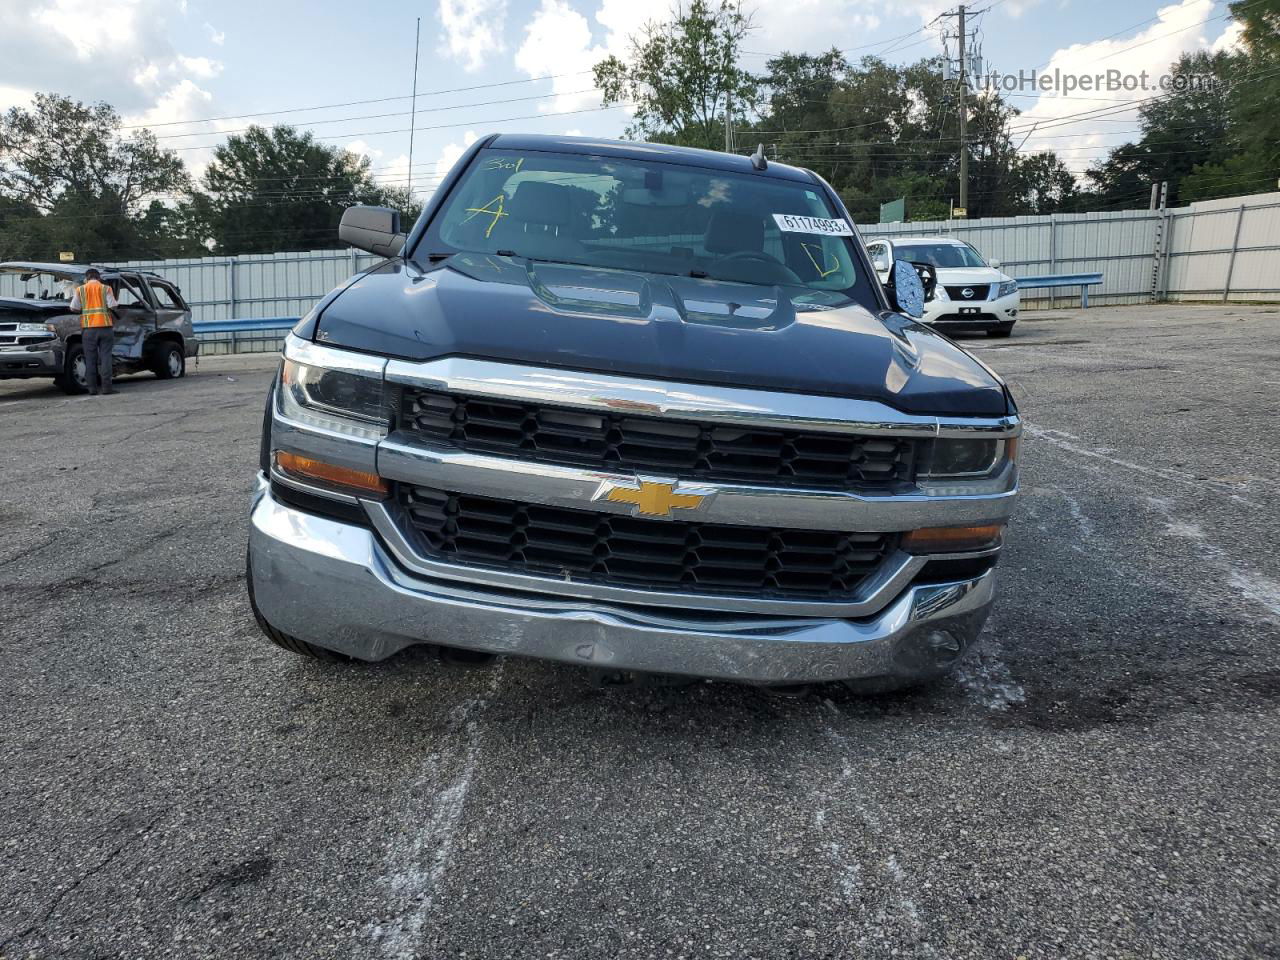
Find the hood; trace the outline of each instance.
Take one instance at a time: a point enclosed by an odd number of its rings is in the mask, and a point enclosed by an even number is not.
[[[1005,282],[1012,279],[999,270],[991,267],[952,267],[948,268],[935,268],[940,282],[948,285],[965,284],[988,284]]]
[[[325,344],[413,360],[460,356],[649,378],[877,400],[911,413],[1000,416],[1008,411],[1003,385],[987,368],[945,337],[894,314],[875,315],[856,302],[833,306],[791,298],[783,288],[459,253],[435,269],[423,270],[414,264],[391,260],[357,278],[322,305],[312,336]]]
[[[39,320],[49,316],[61,315],[70,312],[69,303],[64,300],[42,300],[33,298],[0,296],[0,315],[13,319],[15,315],[20,315],[17,319],[25,320],[29,318]]]

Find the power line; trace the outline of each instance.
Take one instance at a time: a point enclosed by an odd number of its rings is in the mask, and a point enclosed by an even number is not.
[[[412,99],[410,94],[334,103],[305,107],[284,108],[276,110],[185,120],[167,121],[143,124],[124,125],[120,129],[138,129],[242,119],[362,105]],[[594,71],[589,70],[515,80],[422,92],[417,95],[421,97],[435,96],[539,82],[589,74]]]
[[[473,120],[463,122],[420,127],[419,130],[456,129],[462,127],[473,127],[549,117],[584,114],[625,108],[631,105],[623,103],[609,106],[565,111],[550,111],[538,114],[501,118]],[[315,137],[319,140],[333,140],[404,133],[409,132],[407,127],[387,130],[350,132]],[[176,151],[212,149],[220,144],[215,143],[165,148]]]
[[[353,116],[309,121],[309,126],[364,120],[414,116],[432,112],[438,112],[500,104],[551,99],[557,96],[570,96],[596,92],[595,87],[563,94],[542,94],[525,97],[503,99],[425,108],[414,111],[404,111],[374,114],[364,114]],[[254,127],[245,127],[232,130],[200,131],[158,135],[155,139],[160,140],[216,135],[221,136],[228,136],[246,132]]]

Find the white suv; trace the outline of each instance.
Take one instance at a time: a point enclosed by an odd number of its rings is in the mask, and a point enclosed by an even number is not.
[[[945,237],[897,237],[873,239],[867,243],[867,248],[882,282],[887,280],[891,265],[897,260],[928,263],[936,269],[937,283],[934,295],[926,304],[922,322],[936,325],[943,330],[986,332],[988,336],[1005,337],[1010,336],[1018,314],[1020,301],[1017,282],[999,270],[999,261],[986,261],[969,243]]]

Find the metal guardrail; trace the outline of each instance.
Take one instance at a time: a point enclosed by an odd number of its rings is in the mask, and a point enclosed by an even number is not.
[[[194,321],[192,325],[197,335],[217,333],[235,333],[253,331],[287,330],[297,324],[300,318],[296,317],[247,318],[234,318],[216,321]]]
[[[248,318],[231,318],[220,320],[193,321],[194,334],[201,345],[201,354],[205,356],[225,354],[278,352],[288,331],[298,323],[299,316]]]
[[[300,317],[289,316],[285,317],[250,318],[234,318],[212,321],[193,321],[193,328],[198,338],[210,335],[230,335],[231,352],[236,352],[237,335],[244,333],[286,332],[298,323]],[[1081,290],[1081,308],[1088,308],[1088,286],[1102,284],[1104,279],[1102,272],[1073,274],[1047,275],[1016,278],[1020,289],[1035,289],[1079,286]],[[257,342],[267,338],[254,338]],[[221,336],[217,340],[228,339]]]
[[[1038,289],[1080,286],[1081,308],[1088,308],[1088,286],[1102,284],[1104,280],[1103,273],[1081,273],[1077,274],[1046,275],[1015,278],[1020,290],[1025,289]]]

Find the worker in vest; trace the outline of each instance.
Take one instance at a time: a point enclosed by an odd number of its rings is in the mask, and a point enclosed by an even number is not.
[[[113,311],[118,305],[111,289],[101,281],[100,271],[92,267],[85,271],[85,283],[75,289],[70,306],[72,312],[80,312],[84,357],[86,386],[89,394],[114,394],[118,392],[112,387],[112,355],[114,344]]]

